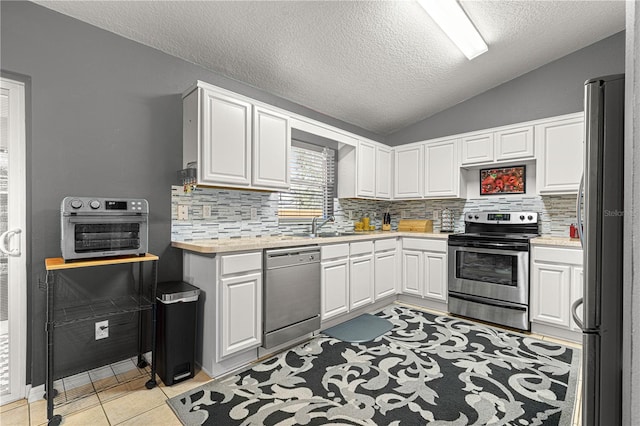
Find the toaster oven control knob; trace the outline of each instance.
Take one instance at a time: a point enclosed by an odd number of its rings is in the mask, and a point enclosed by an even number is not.
[[[527,218],[529,219],[527,220],[532,220],[533,218],[532,214],[531,216],[530,214]]]
[[[93,209],[98,209],[100,206],[100,202],[97,200],[91,200],[89,204],[89,206]]]
[[[525,218],[524,214],[523,216],[522,214],[520,217],[520,220],[524,220]]]
[[[473,218],[473,215],[468,215],[468,218],[471,219]]]
[[[476,215],[474,217],[476,220],[480,218],[478,217],[480,216]]]
[[[71,199],[70,206],[74,209],[78,209],[82,207],[83,205],[82,201],[78,199],[73,199],[72,201]]]

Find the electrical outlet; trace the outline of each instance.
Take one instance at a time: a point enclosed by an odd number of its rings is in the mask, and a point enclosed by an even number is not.
[[[188,220],[189,218],[189,206],[184,204],[179,204],[178,206],[177,217],[178,215],[178,220]]]
[[[210,218],[212,214],[212,206],[210,205],[205,204],[204,206],[203,204],[203,218]]]
[[[433,213],[433,220],[437,220],[440,216],[440,211],[438,210],[434,210]]]
[[[250,220],[254,221],[257,220],[258,214],[257,212],[257,208],[253,207],[250,210]]]
[[[348,220],[353,220],[353,211],[351,210],[349,210],[347,211],[348,215]]]
[[[408,210],[402,210],[401,213],[401,218],[403,219],[407,219],[409,217],[409,213]]]
[[[96,322],[95,325],[95,340],[97,340],[104,339],[109,337],[109,322],[110,321],[106,320],[104,321]]]

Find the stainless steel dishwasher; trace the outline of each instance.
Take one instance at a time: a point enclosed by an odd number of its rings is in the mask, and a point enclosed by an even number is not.
[[[320,329],[321,287],[320,248],[316,246],[306,246],[293,248],[265,250],[264,265],[263,295],[264,299],[263,314],[263,347],[268,349]]]

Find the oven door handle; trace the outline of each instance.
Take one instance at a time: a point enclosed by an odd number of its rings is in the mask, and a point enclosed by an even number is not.
[[[131,215],[119,215],[117,216],[90,216],[66,216],[69,223],[92,224],[129,223],[147,223],[147,216]]]
[[[489,242],[474,242],[469,241],[465,242],[448,243],[450,247],[461,248],[467,248],[490,249],[502,250],[521,251],[528,251],[529,247],[529,243],[511,243]]]
[[[475,246],[473,247],[463,246],[449,246],[452,251],[464,252],[477,253],[492,254],[507,255],[511,255],[516,256],[521,254],[528,254],[528,249],[516,250],[512,250],[511,247],[507,248],[498,248],[500,247],[492,248],[479,247]]]

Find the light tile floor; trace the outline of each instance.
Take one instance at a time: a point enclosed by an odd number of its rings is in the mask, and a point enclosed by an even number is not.
[[[208,375],[201,371],[193,378],[167,388],[158,377],[159,386],[150,390],[146,389],[145,384],[149,378],[148,367],[142,371],[135,366],[135,358],[62,379],[55,383],[55,388],[59,390],[59,394],[56,398],[56,404],[62,404],[55,408],[54,413],[63,415],[63,425],[180,425],[181,423],[166,403],[167,399],[171,398],[212,380]],[[47,423],[45,400],[39,400],[29,404],[26,399],[0,407],[0,422],[1,426],[20,425],[43,425]],[[579,379],[572,426],[581,426],[581,392],[582,378]],[[532,337],[580,348],[579,344],[543,336],[531,334]],[[447,314],[407,304],[407,306],[440,315]]]
[[[149,379],[149,368],[142,370],[136,367],[134,358],[56,381],[54,386],[59,393],[55,400],[54,414],[63,415],[62,425],[182,425],[178,419],[166,403],[166,400],[212,380],[208,375],[201,371],[193,378],[169,387],[165,386],[158,377],[158,386],[150,390],[144,386]],[[18,425],[47,425],[46,403],[44,399],[29,403],[24,399],[0,407],[0,422],[1,426]]]

